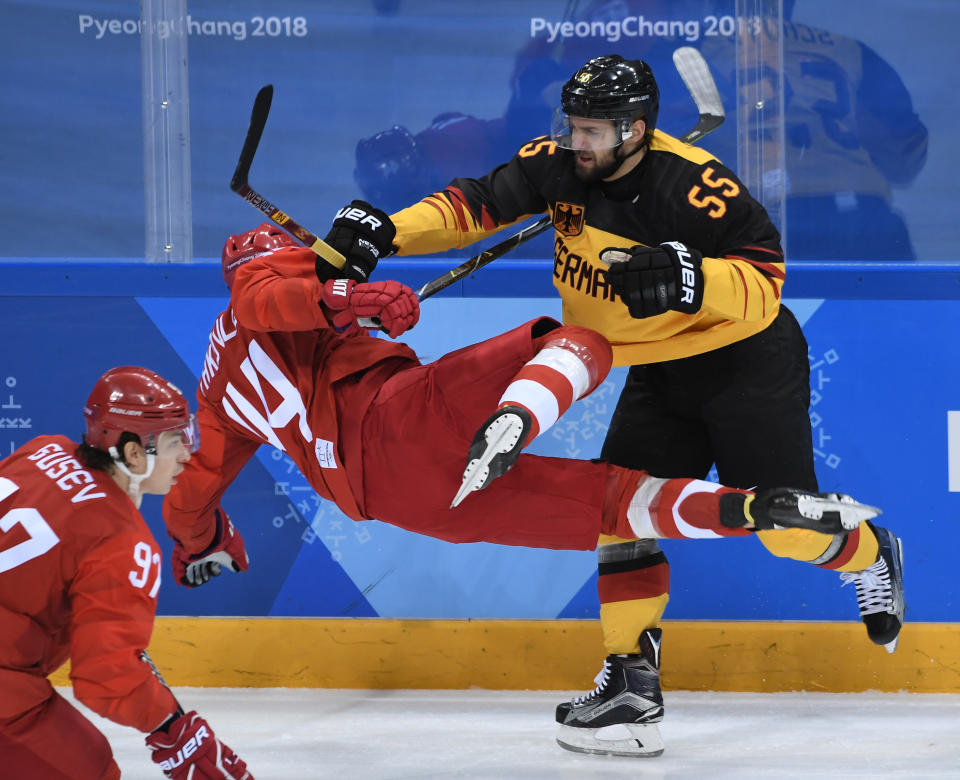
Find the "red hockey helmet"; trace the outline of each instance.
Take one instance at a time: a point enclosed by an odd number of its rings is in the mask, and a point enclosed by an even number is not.
[[[178,388],[147,368],[123,366],[109,370],[97,381],[84,408],[86,423],[85,443],[104,451],[116,446],[122,433],[128,431],[138,435],[144,447],[149,451],[155,447],[157,435],[165,431],[184,429],[190,449],[195,449],[198,442],[194,418],[190,415],[187,401]]]
[[[250,260],[259,255],[278,248],[289,246],[299,246],[295,239],[274,224],[266,222],[256,228],[239,235],[231,235],[225,243],[222,253],[222,269],[224,278],[228,288],[232,288],[233,279],[237,269]]]

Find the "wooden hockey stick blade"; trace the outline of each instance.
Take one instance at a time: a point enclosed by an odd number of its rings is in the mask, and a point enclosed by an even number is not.
[[[343,269],[346,263],[345,257],[339,252],[274,205],[250,187],[248,182],[249,172],[263,133],[272,101],[273,85],[266,85],[259,90],[255,100],[247,133],[241,153],[230,184],[231,189],[264,214],[273,222],[287,231],[337,269]]]

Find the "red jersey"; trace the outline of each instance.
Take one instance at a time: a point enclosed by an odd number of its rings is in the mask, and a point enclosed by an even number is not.
[[[130,497],[105,472],[86,469],[74,456],[77,445],[63,436],[37,436],[0,463],[0,716],[0,721],[11,718],[48,699],[52,689],[45,677],[71,658],[71,677],[77,698],[97,713],[116,722],[145,731],[153,730],[178,708],[174,697],[141,656],[152,634],[161,575],[160,549]]]
[[[215,528],[214,515],[223,493],[262,443],[287,453],[320,496],[333,501],[352,519],[367,519],[357,464],[348,465],[342,461],[342,438],[358,436],[359,418],[365,405],[358,402],[356,420],[338,420],[334,384],[379,364],[417,363],[415,354],[406,345],[371,336],[364,331],[342,335],[333,330],[319,304],[322,286],[315,273],[315,254],[305,247],[287,247],[256,257],[238,269],[233,283],[231,306],[218,317],[212,329],[198,391],[198,419],[202,432],[201,448],[193,457],[164,502],[164,517],[169,531],[191,555],[203,551],[211,542]]]

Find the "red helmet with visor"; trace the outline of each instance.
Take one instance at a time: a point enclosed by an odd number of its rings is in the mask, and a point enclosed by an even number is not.
[[[186,400],[179,389],[152,371],[141,367],[123,366],[108,370],[96,383],[84,408],[86,427],[84,439],[86,444],[108,452],[118,444],[121,434],[128,431],[138,435],[146,452],[155,451],[157,437],[164,431],[183,430],[189,450],[194,451],[199,445],[199,432]],[[117,453],[111,452],[114,457],[118,457]]]

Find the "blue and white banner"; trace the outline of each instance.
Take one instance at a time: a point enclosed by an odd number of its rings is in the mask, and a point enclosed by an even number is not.
[[[175,586],[167,575],[160,591],[160,614],[462,618],[597,617],[596,554],[503,547],[487,544],[451,545],[376,522],[354,523],[314,493],[284,454],[263,447],[227,493],[224,504],[245,539],[251,560],[249,573],[227,573],[196,591]],[[831,301],[789,300],[809,339],[812,390],[811,417],[821,489],[848,492],[885,510],[880,520],[904,539],[909,617],[913,621],[958,621],[960,586],[949,576],[960,541],[956,416],[960,414],[960,341],[939,336],[953,331],[960,305],[952,301]],[[98,298],[92,295],[0,297],[0,330],[6,338],[0,359],[0,452],[5,454],[39,433],[62,433],[78,438],[82,429],[82,405],[95,380],[108,366],[145,363],[194,396],[212,320],[225,304],[224,298]],[[666,617],[683,619],[754,620],[812,620],[857,619],[854,593],[841,590],[838,575],[772,556],[754,538],[715,541],[664,541],[671,565],[672,594]],[[559,314],[557,301],[550,298],[491,299],[439,297],[425,304],[421,321],[408,340],[425,361],[507,329],[537,314]],[[571,410],[533,444],[533,453],[585,458],[597,456],[625,374],[617,368],[598,390]],[[158,498],[147,496],[143,508],[168,561],[172,544],[163,529]]]

